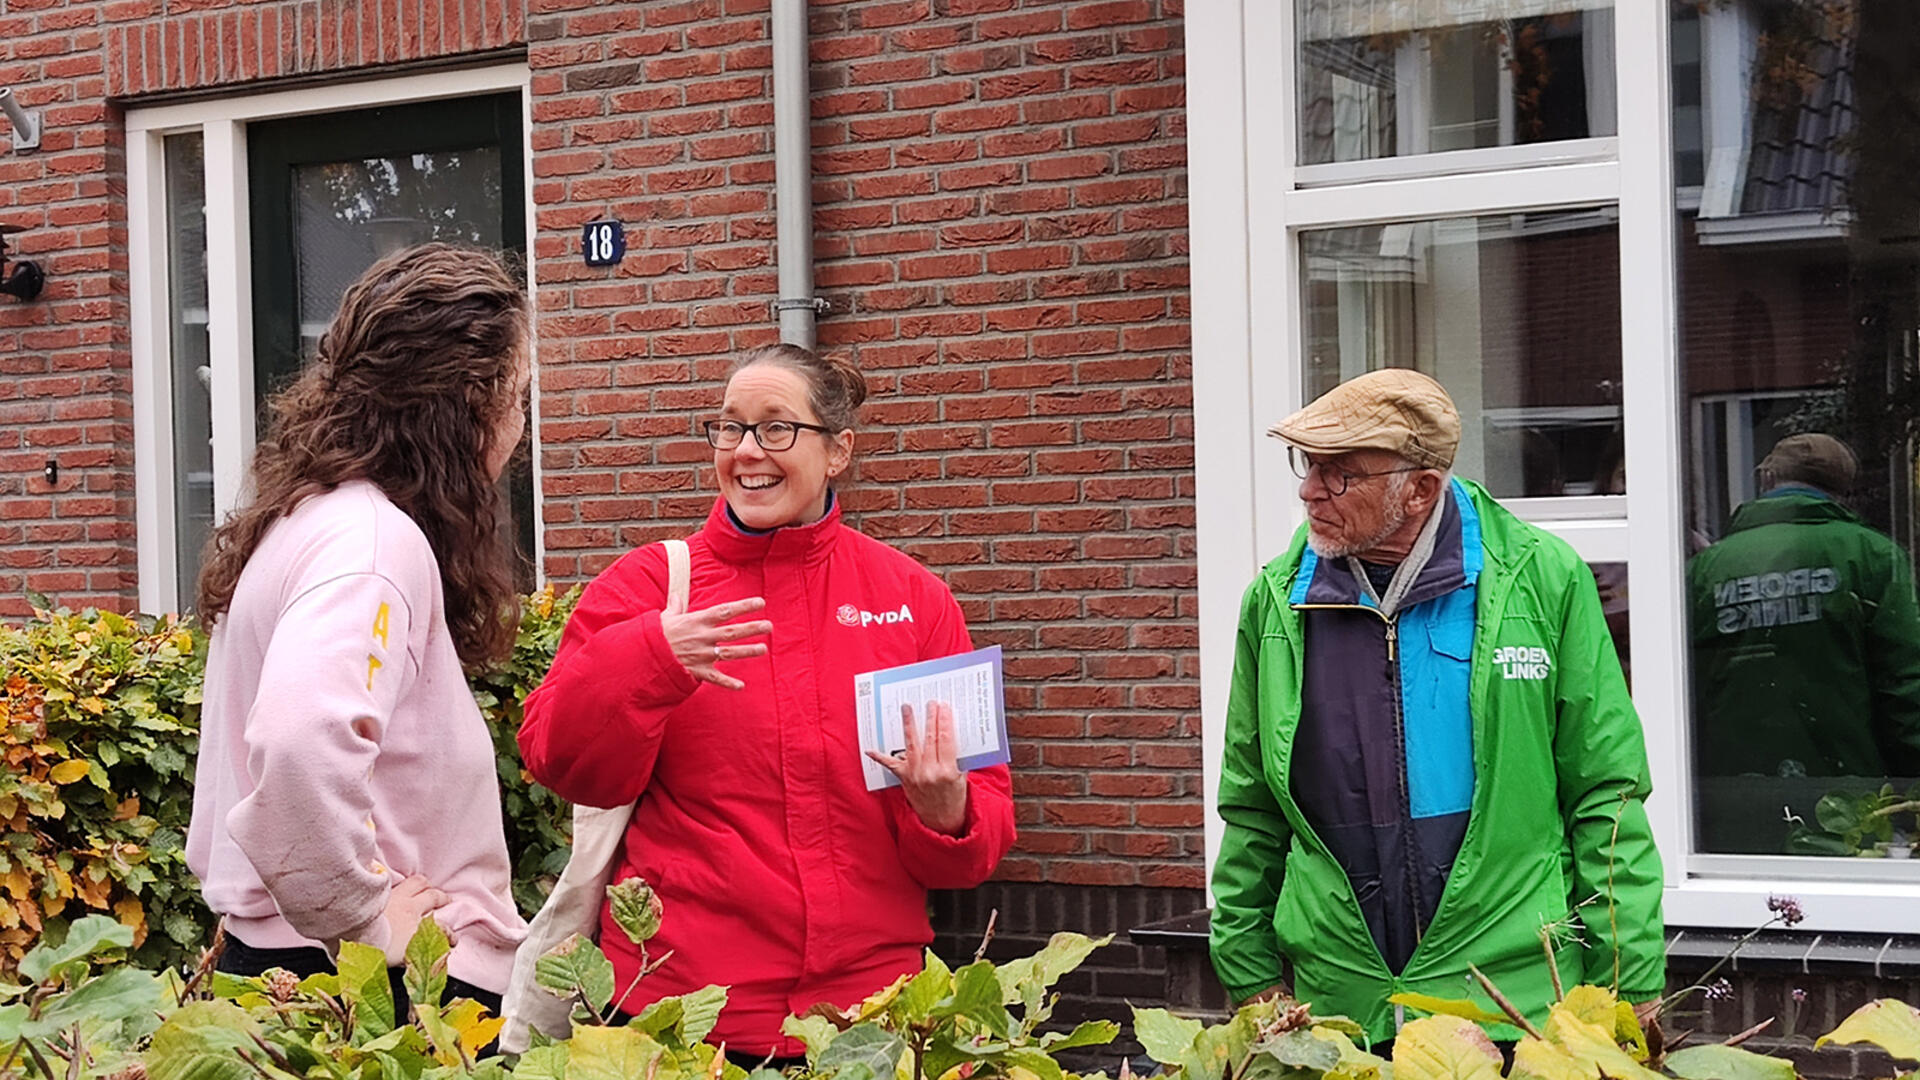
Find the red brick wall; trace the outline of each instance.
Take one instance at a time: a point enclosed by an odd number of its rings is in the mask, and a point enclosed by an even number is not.
[[[821,347],[847,351],[871,376],[860,467],[844,498],[854,523],[930,564],[959,594],[979,642],[1007,646],[1022,843],[1002,877],[1084,884],[1199,886],[1201,858],[1182,49],[1178,0],[1042,3],[987,0],[816,3],[811,12],[817,286],[833,307],[820,323]],[[549,574],[563,579],[591,575],[633,545],[688,531],[714,498],[695,418],[718,403],[728,355],[776,338],[766,304],[775,297],[770,29],[766,0],[710,0],[579,8],[559,0],[529,0],[542,353],[540,406]],[[609,214],[626,222],[633,250],[618,270],[589,270],[578,261],[579,224]]]
[[[0,296],[0,613],[24,612],[23,588],[73,599],[125,604],[133,588],[131,414],[128,390],[124,183],[120,134],[107,109],[100,11],[94,6],[9,3],[0,7],[0,85],[9,86],[22,104],[41,112],[41,148],[25,155],[11,152],[11,128],[0,156],[0,221],[32,230],[9,239],[12,255],[37,261],[49,277],[44,293],[31,304]],[[49,460],[59,466],[58,483],[47,484],[41,472]]]
[[[402,63],[511,46],[522,37],[520,4],[504,0],[265,0],[245,4],[226,0],[8,0],[0,5],[0,82],[42,117],[41,148],[27,153],[0,152],[0,222],[29,229],[10,245],[17,255],[37,261],[49,277],[45,293],[32,304],[0,297],[0,614],[24,614],[23,589],[41,591],[71,605],[133,606],[136,594],[124,136],[118,103],[155,94]],[[48,484],[42,472],[50,460],[58,465],[58,480]]]
[[[859,0],[812,5],[814,165],[822,346],[850,353],[872,376],[860,467],[845,496],[855,524],[912,552],[951,582],[982,642],[1007,646],[1023,841],[1004,876],[1069,883],[1198,886],[1201,852],[1184,171],[1183,63],[1180,0],[1019,3],[1015,0]],[[166,92],[269,87],[292,77],[364,71],[525,45],[532,70],[547,572],[561,581],[588,577],[633,545],[689,530],[714,497],[694,419],[716,403],[729,356],[775,338],[771,54],[768,0],[596,3],[585,0],[7,0],[0,8],[0,77],[47,120],[40,152],[0,157],[0,221],[31,227],[17,245],[51,275],[41,301],[0,305],[0,614],[22,612],[24,587],[76,604],[135,602],[123,107]],[[611,215],[628,224],[631,251],[619,269],[587,270],[577,257],[579,223]],[[47,458],[61,465],[57,486],[39,478]]]

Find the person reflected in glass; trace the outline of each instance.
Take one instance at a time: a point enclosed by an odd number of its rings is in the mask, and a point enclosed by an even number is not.
[[[951,707],[905,718],[903,752],[872,757],[902,782],[877,792],[866,790],[854,689],[857,674],[968,652],[973,648],[960,606],[941,580],[909,557],[847,526],[834,485],[855,460],[855,413],[867,393],[863,374],[848,363],[782,344],[748,353],[729,378],[719,416],[704,424],[720,492],[703,527],[688,538],[692,568],[687,612],[668,611],[668,557],[659,543],[628,553],[589,585],[567,626],[551,671],[527,702],[519,743],[531,776],[570,801],[604,808],[637,802],[614,878],[642,877],[653,886],[666,911],[650,954],[674,957],[635,986],[642,954],[602,913],[603,941],[625,995],[613,1007],[634,1015],[662,997],[727,983],[730,999],[711,1037],[745,1060],[798,1058],[804,1047],[781,1032],[784,1018],[821,1002],[848,1007],[919,966],[931,937],[926,890],[973,888],[986,879],[1016,838],[1009,770],[1002,764],[963,772],[958,768]]]
[[[1857,457],[1845,443],[1825,433],[1802,433],[1783,438],[1759,465],[1756,476],[1761,494],[1735,510],[1727,535],[1688,563],[1695,715],[1696,769],[1702,778],[1702,828],[1708,851],[1780,854],[1792,829],[1787,813],[1811,820],[1820,797],[1843,786],[1833,778],[1857,778],[1875,790],[1890,778],[1920,777],[1920,620],[1909,554],[1845,505],[1859,472]]]

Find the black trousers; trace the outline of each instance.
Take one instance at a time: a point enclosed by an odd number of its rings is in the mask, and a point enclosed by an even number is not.
[[[280,948],[257,948],[228,933],[224,950],[215,965],[217,971],[241,977],[259,976],[271,968],[282,968],[301,978],[316,974],[332,973],[336,970],[333,961],[324,950],[317,947]],[[467,998],[479,1003],[496,1016],[500,1013],[501,995],[478,987],[461,979],[448,976],[444,999]],[[403,968],[388,968],[397,1017],[404,1020],[410,1007],[410,1000],[403,983]]]

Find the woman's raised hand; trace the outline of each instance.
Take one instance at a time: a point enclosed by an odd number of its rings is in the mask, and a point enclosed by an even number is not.
[[[929,829],[950,836],[959,836],[965,829],[968,793],[967,780],[958,766],[953,707],[945,702],[928,702],[928,729],[924,739],[918,735],[912,705],[902,704],[903,754],[896,756],[868,750],[868,756],[898,777],[910,806]]]
[[[662,630],[676,658],[691,677],[731,690],[743,689],[745,683],[718,670],[716,663],[764,655],[768,650],[767,643],[738,644],[744,639],[762,636],[771,633],[772,623],[764,619],[738,623],[731,621],[766,607],[765,598],[751,597],[689,612],[663,612],[661,618]]]

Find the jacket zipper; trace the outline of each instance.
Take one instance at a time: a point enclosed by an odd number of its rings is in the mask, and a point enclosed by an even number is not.
[[[1404,699],[1400,666],[1397,657],[1398,615],[1387,620],[1386,640],[1390,674],[1390,687],[1396,751],[1399,758],[1398,781],[1398,807],[1406,824],[1407,831],[1401,868],[1413,909],[1412,914],[1416,948],[1425,931],[1420,914],[1424,906],[1420,880],[1419,858],[1420,848],[1411,811],[1409,767],[1406,738]]]
[[[1417,857],[1419,845],[1415,834],[1411,809],[1401,672],[1398,656],[1398,612],[1391,616],[1383,614],[1378,608],[1357,604],[1290,604],[1296,610],[1348,610],[1372,612],[1384,622],[1386,651],[1389,667],[1395,749],[1400,761],[1397,775],[1399,808],[1407,825],[1406,843],[1401,869],[1412,903],[1416,950],[1427,929],[1419,916],[1423,905]]]

